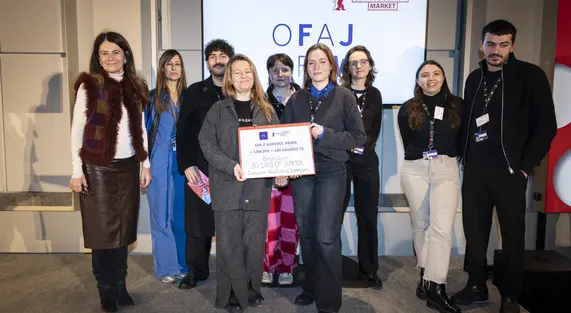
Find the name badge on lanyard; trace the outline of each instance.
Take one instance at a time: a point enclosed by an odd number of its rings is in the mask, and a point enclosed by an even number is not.
[[[429,150],[423,152],[423,158],[427,160],[430,160],[438,158],[438,153],[436,149],[433,149],[434,145],[434,132],[435,118],[431,118],[430,113],[425,103],[422,103],[423,109],[424,109],[426,114],[430,121],[429,136],[429,143],[428,148]],[[443,115],[443,110],[439,113]]]
[[[364,152],[364,148],[354,148],[350,151],[356,154],[362,155]]]
[[[477,127],[479,127],[488,123],[490,119],[489,120],[489,115],[490,114],[486,113],[476,119],[476,123]]]
[[[429,160],[435,159],[439,157],[438,156],[437,150],[428,150],[423,152],[423,158]]]
[[[488,139],[487,131],[484,130],[480,132],[477,132],[474,134],[475,138],[475,142],[480,142],[485,140]]]
[[[484,103],[484,107],[482,115],[476,118],[476,126],[480,128],[478,132],[474,133],[475,142],[480,142],[484,141],[488,139],[488,135],[486,130],[482,130],[482,126],[487,124],[490,120],[489,112],[487,114],[487,109],[490,102],[496,90],[501,82],[501,75],[497,80],[489,94],[488,93],[487,84],[487,80],[484,76],[483,83]]]

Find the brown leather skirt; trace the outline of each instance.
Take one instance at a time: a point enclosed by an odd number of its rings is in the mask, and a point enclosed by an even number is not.
[[[132,157],[125,159],[115,159],[110,164],[102,166],[84,163],[83,169],[88,185],[88,191],[80,194],[80,202],[84,240],[84,247],[97,250],[112,249],[129,245],[136,241],[140,199],[140,163]]]

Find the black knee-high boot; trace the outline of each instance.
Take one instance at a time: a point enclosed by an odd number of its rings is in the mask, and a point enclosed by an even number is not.
[[[131,305],[135,305],[135,303],[127,291],[127,286],[126,282],[127,274],[127,258],[128,252],[127,247],[122,247],[115,249],[111,250],[110,259],[108,265],[109,272],[111,273],[111,286],[119,307],[122,307]]]
[[[112,279],[111,285],[118,305],[121,307],[134,305],[134,301],[127,291],[126,285],[127,267],[128,247],[122,247],[113,250],[110,265],[110,271],[112,274]]]
[[[117,312],[118,308],[116,298],[112,288],[112,282],[111,273],[107,270],[107,266],[109,258],[109,250],[92,250],[92,270],[97,282],[97,286],[99,294],[101,307],[104,312]]]

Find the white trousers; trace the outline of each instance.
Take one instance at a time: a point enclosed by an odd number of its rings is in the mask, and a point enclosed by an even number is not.
[[[410,207],[413,232],[413,239],[419,267],[424,267],[424,279],[430,281],[441,284],[446,282],[448,272],[451,249],[453,227],[458,206],[460,191],[460,182],[458,166],[456,159],[445,155],[439,155],[437,159],[429,160],[422,159],[410,161],[405,159],[401,171],[401,182]]]

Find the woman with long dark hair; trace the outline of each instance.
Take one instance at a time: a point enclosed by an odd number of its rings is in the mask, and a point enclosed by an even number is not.
[[[354,209],[357,220],[358,230],[358,250],[359,268],[371,288],[382,289],[382,282],[377,273],[379,268],[378,259],[378,239],[377,222],[380,185],[379,168],[379,159],[375,149],[380,132],[383,112],[383,106],[381,93],[373,84],[376,74],[375,63],[369,51],[366,47],[360,45],[352,48],[346,54],[342,67],[342,79],[343,85],[351,90],[356,99],[359,111],[362,117],[367,139],[364,145],[351,150],[349,160],[346,164],[347,178],[346,192],[344,202],[344,212],[346,211],[351,195],[351,182],[353,183],[354,203]]]
[[[413,232],[413,240],[420,270],[420,279],[416,291],[417,297],[427,301],[427,306],[441,312],[459,313],[460,309],[448,298],[445,287],[448,272],[453,228],[459,202],[460,188],[459,170],[456,158],[458,132],[460,124],[460,111],[462,107],[462,99],[451,94],[442,66],[434,61],[428,60],[421,64],[416,73],[415,82],[414,97],[403,104],[398,112],[398,122],[405,152],[405,158],[401,171],[401,182],[410,207]]]
[[[136,72],[132,50],[124,37],[116,32],[104,32],[97,36],[93,45],[89,73],[81,73],[75,84],[76,98],[71,129],[72,175],[69,187],[75,192],[80,192],[80,203],[85,247],[92,250],[93,273],[96,279],[102,308],[104,312],[116,312],[119,307],[135,304],[126,289],[128,246],[136,241],[139,209],[140,189],[148,186],[151,180],[147,148],[147,137],[142,109],[149,99],[147,84]]]
[[[188,271],[185,259],[184,197],[185,187],[185,176],[180,174],[177,161],[176,136],[176,126],[182,101],[182,93],[187,87],[183,61],[179,52],[173,49],[164,51],[159,60],[156,88],[151,91],[151,100],[148,104],[145,111],[146,126],[149,136],[149,145],[152,181],[147,191],[150,210],[152,245],[154,264],[154,275],[166,283],[173,283],[175,279],[184,277]]]
[[[211,195],[215,226],[216,242],[217,285],[215,306],[221,309],[226,308],[231,312],[240,312],[250,306],[260,306],[264,300],[261,290],[265,241],[272,179],[245,179],[240,163],[239,154],[238,128],[242,127],[278,124],[279,121],[272,107],[266,100],[254,63],[244,55],[236,54],[225,67],[222,90],[226,99],[216,102],[208,112],[199,135],[200,146],[209,165]]]
[[[349,158],[348,150],[362,146],[367,139],[354,95],[346,88],[338,85],[337,64],[331,51],[326,45],[319,43],[308,48],[304,62],[304,88],[291,96],[286,106],[281,120],[283,124],[292,123],[310,122],[310,131],[313,138],[316,175],[295,177],[290,181],[294,203],[296,222],[298,226],[303,259],[306,270],[302,293],[295,300],[296,305],[309,305],[315,301],[318,312],[338,312],[342,305],[341,230],[344,198],[346,185],[346,174],[345,163]]]

